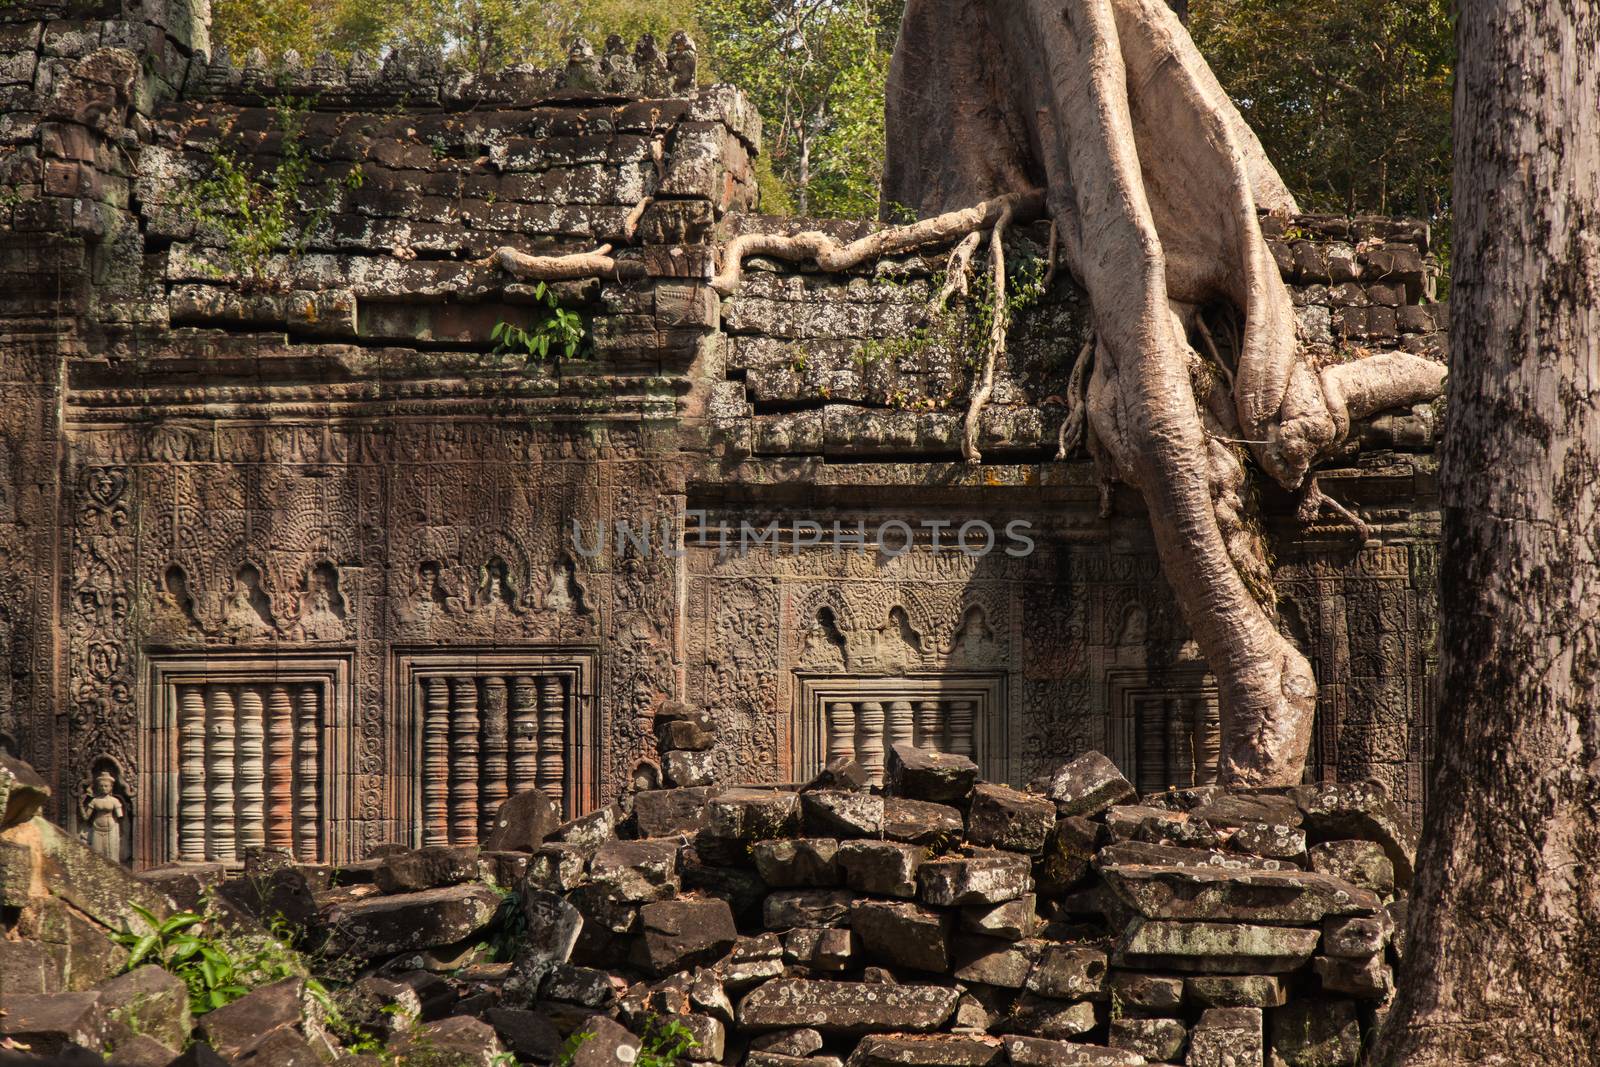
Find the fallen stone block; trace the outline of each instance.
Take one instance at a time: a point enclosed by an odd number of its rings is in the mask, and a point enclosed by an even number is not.
[[[949,969],[949,940],[952,918],[949,914],[913,903],[863,900],[852,904],[849,918],[850,926],[860,939],[866,951],[891,965],[932,972],[943,972]]]
[[[633,817],[640,836],[645,838],[666,837],[677,834],[694,834],[705,827],[707,820],[707,805],[713,793],[713,787],[700,786],[692,787],[641,791],[633,796]]]
[[[52,994],[6,995],[0,1002],[0,1039],[7,1039],[43,1056],[61,1055],[71,1048],[99,1049],[104,1047],[107,1037],[107,1018],[98,992],[69,992]]]
[[[845,884],[851,889],[883,896],[910,898],[916,896],[917,886],[916,872],[930,854],[925,847],[891,841],[858,840],[842,842],[836,854],[837,865],[842,870]]]
[[[759,1035],[752,1039],[749,1047],[752,1052],[761,1052],[794,1057],[805,1057],[820,1051],[823,1046],[823,1037],[817,1030],[810,1028],[794,1028],[775,1031]]]
[[[28,763],[4,753],[0,753],[0,832],[28,822],[40,814],[51,795],[51,790],[43,778]]]
[[[1316,1000],[1306,999],[1293,1002],[1271,1013],[1270,1042],[1276,1061],[1291,1067],[1352,1067],[1359,1062],[1362,1046],[1358,1012],[1355,1003],[1345,1000]]]
[[[883,798],[884,810],[883,836],[889,840],[942,848],[960,840],[964,830],[964,822],[960,811],[947,805],[892,796]]]
[[[526,917],[526,935],[518,956],[524,961],[546,966],[565,962],[569,959],[583,927],[583,917],[577,908],[557,894],[535,888],[530,883],[523,891],[522,904]]]
[[[1377,843],[1358,840],[1340,840],[1315,845],[1307,852],[1311,870],[1344,881],[1385,898],[1393,896],[1396,886],[1396,871],[1390,859]]]
[[[1263,974],[1285,973],[1301,966],[1311,958],[1320,937],[1319,930],[1234,923],[1175,922],[1136,918],[1124,931],[1118,943],[1114,960],[1117,966],[1204,973]]]
[[[0,954],[0,988],[8,995],[41,994],[60,992],[65,988],[68,970],[66,946],[31,940],[6,941],[4,952]]]
[[[565,843],[593,850],[603,844],[616,838],[617,826],[622,814],[615,805],[608,805],[564,823],[549,834],[547,840]]]
[[[837,840],[829,838],[803,838],[758,842],[751,851],[757,871],[768,885],[776,887],[830,887],[840,884],[840,868],[836,861],[839,845]]]
[[[1147,918],[1196,921],[1235,921],[1293,925],[1319,924],[1326,915],[1374,914],[1382,908],[1376,894],[1322,874],[1303,872],[1233,871],[1210,867],[1196,867],[1104,866],[1100,871],[1113,892],[1134,911]]]
[[[472,936],[488,925],[500,906],[500,894],[484,885],[463,885],[397,895],[372,897],[337,905],[327,911],[329,931],[328,951],[334,955],[344,954],[369,959],[397,953],[454,944]]]
[[[206,1013],[198,1021],[198,1034],[218,1053],[227,1058],[236,1058],[274,1032],[298,1030],[302,1022],[305,996],[305,980],[300,978],[288,978],[256,989],[229,1004]]]
[[[1125,971],[1111,971],[1107,985],[1112,1001],[1141,1011],[1172,1011],[1182,1003],[1185,991],[1185,981],[1182,977],[1156,975]]]
[[[1327,956],[1350,958],[1365,958],[1381,954],[1390,941],[1395,931],[1395,923],[1388,911],[1381,911],[1375,915],[1328,919],[1324,922],[1322,948]]]
[[[804,828],[808,834],[838,838],[880,838],[884,832],[886,802],[884,797],[869,793],[828,789],[802,793],[801,800]]]
[[[822,790],[839,790],[864,791],[870,787],[870,777],[862,766],[855,760],[846,756],[839,756],[829,759],[818,773],[805,787],[805,791]]]
[[[558,963],[551,967],[539,987],[539,999],[579,1005],[598,1011],[609,1010],[618,1000],[617,990],[609,972],[600,969],[563,963]]]
[[[1134,841],[1110,844],[1099,850],[1094,860],[1095,867],[1140,865],[1186,867],[1214,867],[1226,870],[1245,870],[1293,871],[1301,868],[1287,861],[1269,859],[1218,849],[1195,849]]]
[[[1015,1067],[1142,1067],[1146,1062],[1141,1056],[1126,1050],[1106,1048],[1073,1042],[1013,1035],[1003,1039],[1009,1062]]]
[[[145,1034],[130,1034],[122,1038],[114,1040],[104,1053],[104,1058],[85,1050],[84,1067],[171,1067],[179,1051]],[[53,1067],[69,1067],[73,1061],[62,1057]],[[26,1067],[26,1061],[17,1061],[17,1067]]]
[[[501,802],[494,816],[490,833],[481,843],[481,848],[485,851],[532,852],[539,848],[561,822],[554,803],[543,790],[535,788],[526,790]]]
[[[1189,1001],[1203,1007],[1252,1007],[1265,1008],[1282,1006],[1287,1000],[1287,991],[1282,979],[1276,975],[1208,975],[1187,977],[1184,984],[1185,995]]]
[[[981,855],[940,859],[922,864],[918,872],[919,894],[926,903],[938,906],[981,904],[996,904],[1020,898],[1031,890],[1031,865],[1025,857],[1007,853],[992,853]]]
[[[752,1052],[748,1053],[744,1062],[745,1067],[843,1067],[843,1061],[836,1057],[828,1056],[795,1057],[767,1052]]]
[[[1410,889],[1415,865],[1416,836],[1411,826],[1380,783],[1368,782],[1298,786],[1291,794],[1304,816],[1304,825],[1315,839],[1361,838],[1379,844],[1393,866],[1397,885],[1403,889]]]
[[[596,1015],[584,1020],[579,1031],[592,1035],[578,1042],[567,1067],[632,1067],[637,1061],[642,1044],[641,1040],[619,1024],[604,1016]]]
[[[1004,1031],[1057,1039],[1074,1037],[1092,1031],[1099,1022],[1095,1005],[1088,1002],[1073,1003],[1024,992],[1013,1003],[1000,1028]]]
[[[738,936],[731,910],[725,900],[672,900],[647,904],[640,909],[644,958],[650,970],[663,975],[715,961],[731,950]]]
[[[716,736],[713,731],[700,723],[687,720],[665,722],[657,721],[658,750],[664,753],[671,751],[704,751],[712,749],[715,744]]]
[[[954,965],[952,976],[962,982],[973,982],[1004,989],[1019,989],[1023,987],[1040,951],[1040,943],[1014,943],[978,936],[960,936],[953,939],[951,946]]]
[[[735,788],[724,790],[708,802],[707,832],[716,838],[730,842],[740,842],[752,845],[757,841],[791,837],[799,827],[800,796],[788,791]]]
[[[588,883],[610,889],[612,898],[631,904],[641,904],[670,898],[682,889],[678,874],[678,852],[681,844],[675,839],[610,841],[596,849],[589,863]]]
[[[1037,777],[1028,784],[1028,791],[1040,794],[1054,803],[1060,816],[1094,816],[1113,806],[1137,797],[1136,791],[1111,761],[1100,752],[1088,752]]]
[[[716,965],[716,973],[728,990],[737,993],[782,974],[784,970],[784,953],[782,939],[776,933],[767,933],[754,937],[741,937],[727,956]]]
[[[1242,1008],[1213,1008],[1205,1010],[1191,1032],[1189,1050],[1186,1061],[1187,1067],[1261,1067],[1264,1057],[1261,1009]]]
[[[1033,936],[1038,920],[1036,912],[1037,901],[1034,894],[1028,893],[1017,899],[992,905],[973,905],[962,908],[960,912],[960,923],[963,930],[981,935],[1015,941]]]
[[[1108,969],[1106,954],[1098,949],[1083,946],[1051,945],[1042,952],[1027,979],[1026,988],[1042,996],[1070,1000],[1100,998],[1105,994]]]
[[[1323,991],[1338,994],[1343,994],[1367,1000],[1386,1000],[1395,992],[1395,986],[1392,971],[1380,955],[1359,959],[1318,956],[1313,961],[1313,969],[1320,979]]]
[[[886,790],[897,797],[934,802],[964,801],[972,791],[978,776],[978,766],[968,757],[904,743],[892,745],[887,759]]]
[[[1223,793],[1191,811],[1192,819],[1221,827],[1240,827],[1254,823],[1277,824],[1299,827],[1303,821],[1301,809],[1292,796],[1269,793],[1250,794],[1246,793]]]
[[[1284,823],[1253,822],[1241,826],[1230,838],[1229,845],[1234,850],[1259,857],[1287,861],[1298,864],[1305,862],[1307,847],[1307,836],[1302,828]]]
[[[337,1002],[341,1014],[348,1023],[384,1040],[393,1039],[418,1024],[422,1017],[422,1001],[413,987],[401,982],[369,975],[337,994]]]
[[[739,1005],[739,1024],[759,1029],[809,1027],[827,1033],[860,1034],[901,1030],[919,1032],[937,1030],[948,1020],[960,995],[955,989],[930,985],[894,985],[816,980],[780,979],[763,985],[749,993]]]
[[[700,787],[715,786],[717,777],[716,752],[713,748],[705,750],[676,750],[663,753],[662,758],[663,773],[668,783],[678,787]]]
[[[304,1035],[292,1029],[280,1029],[269,1033],[253,1043],[233,1058],[234,1067],[324,1067],[324,1061]],[[440,1064],[455,1067],[461,1061],[441,1059]]]
[[[434,846],[390,854],[385,857],[374,872],[374,883],[386,894],[411,892],[454,885],[476,880],[479,874],[478,849],[466,846]]]
[[[950,1034],[913,1034],[909,1035],[869,1035],[861,1039],[845,1062],[848,1067],[988,1067],[1005,1059],[1002,1040],[993,1037]]]
[[[554,1063],[560,1056],[565,1039],[547,1016],[537,1011],[506,1007],[493,1007],[487,1012],[486,1020],[494,1029],[504,1046],[521,1060],[530,1060],[542,1063]]]
[[[1046,840],[1035,874],[1039,892],[1056,895],[1067,892],[1086,878],[1105,835],[1103,826],[1081,816],[1059,817]]]
[[[558,842],[549,842],[536,851],[530,859],[526,879],[528,885],[556,893],[567,893],[583,884],[587,876],[587,867],[590,851],[580,846]]]
[[[1109,1026],[1108,1045],[1134,1053],[1149,1061],[1162,1062],[1177,1062],[1187,1041],[1188,1030],[1180,1020],[1169,1018],[1122,1017],[1111,1020]]]
[[[1032,854],[1042,852],[1057,819],[1056,806],[1047,799],[1004,786],[984,783],[976,785],[972,790],[967,829],[967,842],[975,846],[996,848]]]
[[[848,890],[838,889],[797,889],[775,891],[767,896],[763,908],[763,920],[766,930],[781,931],[796,928],[809,928],[837,926],[846,920],[856,895]]]
[[[112,1043],[122,1045],[135,1035],[143,1035],[155,1039],[172,1050],[173,1056],[187,1044],[193,1023],[190,1013],[188,991],[184,981],[159,966],[145,965],[101,983],[94,990],[100,994],[101,1006],[107,1020],[107,1035]]]
[[[478,1019],[462,1014],[422,1025],[396,1042],[393,1050],[400,1062],[413,1062],[437,1064],[441,1067],[499,1067],[505,1051],[493,1027]]]
[[[1165,809],[1136,805],[1113,805],[1103,814],[1103,823],[1112,842],[1118,843],[1135,840],[1146,840],[1159,844],[1165,843],[1162,834],[1146,832],[1146,827],[1165,823],[1181,826],[1188,826],[1188,818],[1185,814],[1169,812]],[[1223,839],[1213,831],[1208,831],[1210,842],[1220,845]]]
[[[793,929],[784,934],[784,960],[822,971],[840,971],[849,968],[856,957],[856,941],[852,931],[844,928],[821,928],[817,929]]]

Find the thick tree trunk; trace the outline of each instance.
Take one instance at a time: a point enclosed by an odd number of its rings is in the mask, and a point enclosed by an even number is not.
[[[1442,586],[1443,698],[1436,786],[1427,815],[1399,995],[1374,1059],[1384,1065],[1504,1064],[1575,1065],[1600,1063],[1600,408],[1600,8],[1593,3],[1464,0],[1459,4],[1451,386],[1441,473],[1445,507]]]

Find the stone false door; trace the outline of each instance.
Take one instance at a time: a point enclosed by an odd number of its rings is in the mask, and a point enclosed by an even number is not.
[[[1003,780],[994,772],[1004,767],[1006,740],[1003,678],[998,675],[938,675],[907,678],[861,677],[804,677],[799,687],[797,770],[802,778],[811,775],[825,760],[847,756],[862,765],[873,785],[883,784],[889,749],[901,742],[970,757],[990,776]]]

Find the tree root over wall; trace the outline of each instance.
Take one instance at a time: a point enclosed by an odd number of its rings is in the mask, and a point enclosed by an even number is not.
[[[1445,368],[1420,357],[1394,351],[1319,371],[1300,352],[1289,295],[1259,230],[1257,208],[1292,213],[1296,203],[1164,0],[909,0],[890,75],[884,203],[910,205],[928,217],[844,244],[822,233],[740,235],[726,245],[712,287],[723,296],[737,291],[748,255],[815,261],[823,270],[845,271],[877,257],[956,242],[950,279],[939,304],[961,289],[981,231],[990,230],[997,307],[983,367],[965,421],[963,454],[975,463],[978,420],[1004,345],[1004,232],[1009,224],[1048,212],[1065,265],[1090,295],[1095,340],[1076,360],[1060,448],[1063,458],[1082,438],[1104,470],[1142,491],[1166,576],[1219,685],[1223,717],[1221,777],[1230,785],[1284,785],[1301,780],[1311,738],[1316,686],[1309,663],[1278,627],[1265,548],[1245,516],[1243,444],[1265,472],[1288,490],[1305,485],[1312,466],[1342,442],[1353,420],[1440,396]],[[487,260],[523,278],[547,280],[613,274],[619,265],[607,247],[576,256],[536,257],[501,248]],[[1200,312],[1221,305],[1244,323],[1228,358],[1218,351]],[[1306,487],[1303,515],[1336,505],[1312,483]],[[1190,343],[1191,334],[1207,348],[1209,363]]]

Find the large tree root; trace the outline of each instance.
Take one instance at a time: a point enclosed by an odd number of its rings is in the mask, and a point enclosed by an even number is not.
[[[890,75],[888,116],[891,133],[883,197],[933,214],[1044,183],[1066,265],[1089,293],[1096,341],[1084,400],[1090,453],[1144,495],[1162,565],[1192,632],[1218,681],[1223,711],[1222,778],[1233,784],[1282,784],[1300,781],[1309,747],[1316,689],[1308,662],[1278,629],[1264,547],[1243,511],[1245,468],[1233,443],[1247,446],[1263,470],[1287,488],[1297,487],[1362,414],[1437,396],[1443,368],[1397,352],[1317,373],[1299,350],[1289,297],[1260,233],[1256,208],[1292,212],[1293,200],[1164,0],[910,0]],[[1237,309],[1244,323],[1232,367],[1217,356],[1197,309],[1220,301]],[[1227,385],[1197,387],[1203,362],[1189,344],[1191,330],[1210,349]],[[1068,399],[1071,422],[1079,385]]]

